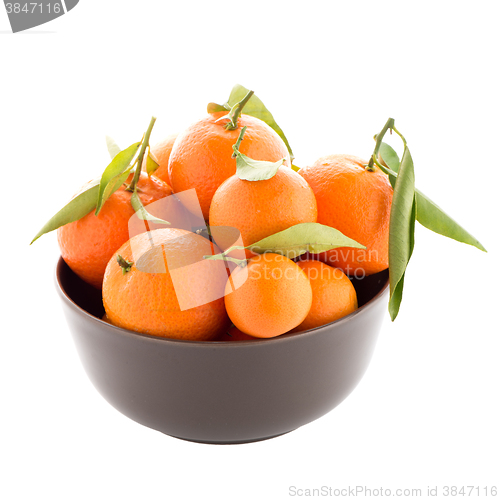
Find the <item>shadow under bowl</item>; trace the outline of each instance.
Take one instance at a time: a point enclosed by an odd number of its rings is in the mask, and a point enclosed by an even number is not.
[[[315,329],[268,339],[249,341],[217,342],[186,341],[155,337],[116,327],[100,320],[104,313],[101,292],[77,278],[61,257],[56,267],[56,283],[66,317],[81,361],[88,376],[101,395],[120,412],[137,422],[171,436],[200,443],[229,444],[245,443],[267,439],[287,433],[328,413],[348,396],[363,376],[371,359],[386,309],[388,286],[388,270],[353,282],[359,299],[359,310],[335,322]]]

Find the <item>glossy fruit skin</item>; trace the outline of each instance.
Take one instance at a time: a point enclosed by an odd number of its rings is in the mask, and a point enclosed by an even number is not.
[[[214,339],[229,328],[230,324],[225,308],[223,294],[227,276],[223,261],[203,260],[203,255],[210,255],[219,250],[207,239],[185,230],[166,228],[140,234],[125,243],[115,254],[107,266],[103,284],[103,301],[107,316],[114,325],[127,329],[156,336],[179,339],[205,341]],[[175,267],[182,281],[191,285],[191,293],[196,295],[202,305],[181,311],[178,298],[179,291],[174,288],[171,272],[173,268],[169,257],[164,256],[169,255],[176,255]],[[133,264],[128,272],[123,273],[116,259],[118,254]],[[218,286],[217,299],[204,304],[202,299],[214,289]],[[151,248],[150,238],[155,242]]]
[[[299,267],[305,272],[311,284],[313,297],[311,309],[303,322],[297,327],[293,331],[297,332],[312,329],[335,321],[355,311],[358,307],[357,297],[355,289],[350,280],[340,269],[329,266],[319,261],[306,259],[296,262]]]
[[[335,228],[347,236],[364,245],[366,249],[339,248],[318,254],[319,260],[340,268],[348,275],[359,277],[380,272],[388,267],[388,243],[390,214],[393,192],[387,176],[376,167],[374,173],[365,169],[367,162],[355,156],[347,155],[329,155],[319,159],[312,165],[301,169],[299,173],[307,180],[316,197],[318,209],[318,222]]]
[[[286,333],[302,323],[310,310],[312,303],[312,289],[309,281],[304,272],[293,261],[281,255],[267,253],[250,258],[246,267],[236,269],[231,275],[225,289],[225,302],[228,314],[235,327],[247,334],[255,337],[264,338],[274,337]]]
[[[242,127],[247,126],[246,132],[239,148],[240,152],[256,160],[277,161],[285,157],[285,165],[290,167],[291,163],[286,145],[274,130],[261,120],[248,115],[243,114],[239,117],[237,130],[226,130],[224,127],[228,120],[215,121],[228,113],[218,112],[208,115],[190,126],[178,136],[173,146],[169,161],[169,176],[174,193],[195,188],[199,199],[204,218],[208,221],[210,204],[214,193],[222,183],[236,172],[236,159],[232,158],[233,151],[232,147],[236,142]]]
[[[97,288],[101,288],[106,265],[116,250],[129,239],[129,220],[135,213],[130,201],[131,193],[125,190],[124,184],[108,198],[96,217],[94,210],[79,220],[63,226],[57,230],[58,241],[62,257],[74,272],[85,281]],[[149,177],[142,173],[137,185],[140,190],[139,195],[144,206],[172,194],[172,190],[167,184],[153,176]],[[131,176],[127,179],[127,183],[131,181]]]
[[[151,151],[158,161],[159,165],[158,169],[154,172],[154,176],[164,181],[169,185],[172,185],[169,178],[168,169],[169,159],[173,145],[178,135],[179,134],[169,134],[166,138],[159,142],[151,146]],[[145,163],[146,159],[144,159],[143,165],[143,169],[145,172]]]
[[[241,234],[243,245],[247,246],[257,242],[266,237],[286,229],[296,224],[317,221],[317,205],[314,193],[304,178],[290,168],[280,167],[275,176],[268,180],[256,181],[241,180],[237,175],[233,175],[218,188],[213,197],[210,209],[209,220],[210,226],[225,226],[237,228]],[[221,248],[226,249],[232,242],[219,241],[216,237],[216,229],[214,229],[215,239]],[[248,256],[254,255],[248,252]]]

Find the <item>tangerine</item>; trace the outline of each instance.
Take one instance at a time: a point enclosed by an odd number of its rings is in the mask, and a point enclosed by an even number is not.
[[[208,220],[211,201],[215,192],[222,183],[236,172],[236,159],[232,158],[233,151],[232,147],[237,141],[241,128],[248,127],[240,147],[240,152],[256,160],[278,161],[284,157],[286,166],[291,165],[287,148],[283,141],[275,131],[260,119],[242,113],[238,120],[238,128],[233,130],[225,130],[226,120],[216,121],[226,115],[226,112],[215,112],[208,115],[190,126],[177,137],[171,152],[169,162],[169,177],[174,193],[195,188],[197,193],[204,218]]]
[[[129,239],[129,220],[135,213],[130,201],[131,193],[125,190],[125,186],[123,185],[109,197],[100,210],[99,214],[95,217],[95,210],[78,220],[60,227],[57,231],[58,241],[62,257],[72,270],[82,279],[97,288],[101,288],[106,265],[116,250]],[[153,176],[149,177],[142,173],[137,185],[142,203],[146,205],[173,193],[167,184]],[[132,181],[132,173],[126,182]]]
[[[246,267],[238,267],[232,273],[225,287],[225,303],[228,314],[235,327],[244,333],[255,337],[264,338],[274,337],[288,332],[303,322],[310,310],[312,303],[312,288],[310,282],[301,268],[291,260],[280,254],[266,253],[250,258]]]
[[[206,238],[182,229],[164,228],[136,235],[119,248],[107,265],[103,285],[103,302],[107,316],[112,324],[126,329],[157,336],[188,340],[212,340],[228,329],[230,323],[225,308],[223,294],[228,275],[223,261],[203,260],[203,256],[218,253],[218,249]],[[120,261],[126,263],[125,271],[117,261],[119,256]]]
[[[309,259],[298,261],[297,265],[304,271],[311,283],[313,299],[311,308],[305,319],[299,326],[294,329],[295,332],[307,330],[321,326],[341,318],[351,313],[357,309],[358,305],[356,292],[350,280],[340,269],[332,267],[321,262]]]
[[[272,234],[282,231],[298,223],[317,222],[317,206],[314,193],[304,178],[290,168],[280,167],[275,175],[270,179],[258,181],[242,180],[235,174],[221,184],[215,193],[211,203],[209,215],[209,223],[212,228],[217,244],[224,250],[234,243],[230,240],[226,241],[225,235],[216,230],[216,226],[223,226],[236,228],[240,233],[244,246],[249,246]],[[247,252],[248,257],[255,254]]]
[[[390,214],[393,192],[387,176],[376,166],[373,172],[365,169],[367,162],[355,156],[335,154],[323,157],[310,166],[302,168],[299,172],[311,186],[317,200],[318,214],[317,222],[333,227],[347,236],[364,245],[367,249],[347,248],[339,248],[318,254],[318,259],[341,269],[347,274],[359,277],[379,272],[388,267],[388,243]]]
[[[173,145],[175,141],[178,134],[171,134],[161,141],[150,147],[151,153],[155,156],[158,161],[159,166],[154,173],[154,176],[162,180],[168,184],[171,185],[168,173],[168,167],[169,159]],[[143,169],[145,169],[146,158],[144,158],[143,165]]]

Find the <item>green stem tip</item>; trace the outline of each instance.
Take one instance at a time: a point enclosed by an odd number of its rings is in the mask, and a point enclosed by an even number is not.
[[[240,101],[233,106],[228,114],[218,119],[217,121],[223,119],[227,119],[229,120],[225,127],[226,130],[234,130],[238,128],[238,119],[244,107],[250,99],[254,93],[254,91],[250,90],[241,101]]]
[[[117,257],[117,261],[122,270],[123,275],[130,271],[133,264],[133,262],[128,261],[118,254]]]
[[[393,118],[389,118],[379,134],[376,135],[376,142],[373,154],[374,158],[375,156],[376,158],[383,139],[386,133],[390,128],[391,131],[394,127],[394,120]]]
[[[147,148],[149,144],[149,139],[156,120],[156,117],[153,116],[147,129],[142,141],[139,153],[137,158],[134,176],[132,181],[126,189],[128,191],[133,192],[136,186],[139,179],[142,168],[142,164],[144,155]]]
[[[387,131],[390,130],[390,134],[394,130],[402,139],[404,143],[404,146],[406,146],[405,140],[401,134],[395,128],[395,122],[393,118],[389,118],[382,129],[378,134],[374,136],[376,142],[374,150],[369,162],[364,168],[368,171],[375,171],[375,165],[378,154],[384,137]]]

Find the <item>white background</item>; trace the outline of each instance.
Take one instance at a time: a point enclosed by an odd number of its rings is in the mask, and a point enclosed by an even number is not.
[[[2,306],[0,448],[0,497],[7,499],[46,499],[289,498],[289,488],[347,487],[361,485],[394,489],[450,485],[499,486],[499,444],[497,286],[498,231],[497,214],[498,144],[497,3],[492,1],[262,2],[83,0],[68,15],[25,33],[11,35],[6,13],[0,5],[0,130],[3,219],[1,253]],[[303,166],[328,153],[349,153],[367,157],[372,151],[374,135],[391,115],[408,141],[416,165],[416,185],[483,242],[488,254],[417,228],[415,252],[406,276],[406,288],[399,318],[392,325],[387,314],[371,366],[361,383],[346,401],[328,415],[281,438],[248,445],[212,446],[179,441],[134,423],[109,406],[93,388],[80,365],[54,289],[53,270],[59,253],[54,233],[29,246],[31,238],[86,180],[98,176],[108,162],[104,134],[112,135],[122,147],[140,139],[153,114],[158,117],[153,142],[203,116],[208,101],[223,102],[235,82],[255,90],[274,115],[292,144],[298,165]]]

